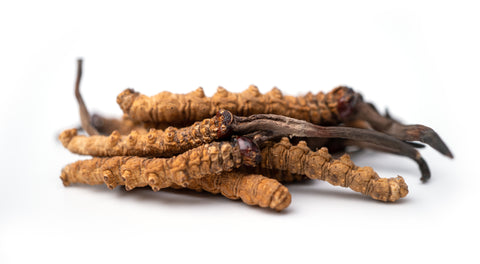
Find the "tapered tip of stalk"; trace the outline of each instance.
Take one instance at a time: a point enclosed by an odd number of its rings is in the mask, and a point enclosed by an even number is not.
[[[425,183],[431,178],[431,174],[428,165],[424,159],[420,156],[417,159],[416,157],[416,161],[420,169],[421,173],[421,181]]]
[[[442,154],[448,157],[453,159],[454,158],[453,154],[449,149],[445,143],[440,137],[433,129],[429,128],[425,130],[424,130],[420,136],[420,141],[425,143],[429,145],[433,148],[438,151]]]

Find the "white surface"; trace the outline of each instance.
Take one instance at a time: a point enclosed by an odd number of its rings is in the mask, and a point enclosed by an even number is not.
[[[62,262],[79,263],[107,261],[138,263],[145,261],[262,263],[307,261],[311,262],[390,263],[449,261],[462,262],[478,260],[478,201],[479,172],[473,168],[478,162],[478,121],[479,60],[479,9],[475,2],[403,1],[399,4],[388,4],[383,1],[337,1],[333,4],[301,1],[297,3],[244,1],[230,5],[223,1],[203,3],[177,1],[173,4],[134,2],[101,3],[85,1],[74,3],[43,1],[0,3],[0,79],[2,93],[0,97],[1,119],[0,263]],[[457,157],[452,162],[429,148],[421,151],[431,167],[432,181],[421,185],[416,165],[408,159],[374,153],[354,158],[359,165],[369,165],[386,178],[401,174],[409,184],[410,194],[396,205],[376,202],[350,191],[319,182],[288,186],[294,198],[289,208],[280,214],[203,193],[137,190],[126,192],[118,188],[112,191],[103,186],[81,186],[63,187],[58,177],[63,166],[80,158],[67,152],[56,140],[56,134],[79,123],[77,107],[73,94],[75,59],[80,56],[85,58],[82,88],[85,100],[91,110],[114,116],[121,114],[115,102],[116,95],[129,86],[150,95],[163,90],[186,92],[202,86],[210,96],[219,84],[232,91],[240,91],[255,83],[263,93],[275,86],[292,95],[311,91],[328,90],[340,84],[350,85],[383,110],[387,106],[394,115],[409,123],[422,123],[437,129]]]

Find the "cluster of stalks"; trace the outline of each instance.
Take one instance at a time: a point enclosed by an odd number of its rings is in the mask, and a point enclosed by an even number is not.
[[[177,94],[165,92],[149,97],[128,88],[117,96],[117,101],[124,113],[121,119],[112,119],[89,114],[79,90],[83,63],[79,59],[75,91],[79,105],[82,128],[65,130],[58,136],[64,147],[74,153],[93,156],[88,160],[82,160],[65,166],[60,175],[65,186],[75,183],[93,184],[106,184],[111,190],[121,184],[126,190],[149,186],[154,192],[164,188],[184,188],[221,194],[231,199],[240,199],[247,204],[271,208],[278,211],[285,209],[291,202],[291,195],[283,183],[309,179],[316,179],[326,181],[333,185],[346,187],[380,201],[393,202],[407,195],[409,189],[401,175],[394,178],[381,178],[371,167],[357,167],[346,153],[336,159],[328,152],[343,153],[349,145],[405,156],[415,161],[419,166],[422,182],[430,178],[429,168],[417,150],[427,144],[446,156],[453,158],[452,153],[432,128],[421,125],[405,125],[393,119],[389,115],[381,116],[372,104],[364,102],[362,96],[348,87],[338,87],[327,93],[309,94],[297,97],[284,95],[276,88],[263,95],[254,85],[241,93],[232,93],[220,87],[212,97],[206,97],[201,88],[187,94]],[[81,129],[88,135],[78,134]]]

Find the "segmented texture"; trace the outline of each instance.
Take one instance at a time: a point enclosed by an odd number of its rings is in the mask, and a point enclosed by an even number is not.
[[[268,207],[278,211],[280,211],[288,207],[291,201],[291,195],[286,187],[276,180],[261,175],[244,173],[234,171],[236,172],[229,172],[216,175],[208,175],[199,179],[190,179],[183,187],[200,191],[204,190],[205,191],[216,194],[220,193],[227,198],[235,200],[240,199],[245,203],[249,205],[257,205],[261,207]],[[172,185],[173,188],[181,188],[180,186]]]
[[[163,92],[150,97],[143,95],[131,89],[125,90],[117,96],[117,102],[123,111],[134,120],[144,122],[166,122],[174,125],[187,124],[209,117],[221,109],[230,110],[234,115],[245,116],[256,114],[279,114],[311,122],[316,124],[329,125],[339,123],[339,113],[337,108],[339,100],[344,97],[348,97],[354,92],[348,87],[338,87],[326,94],[321,92],[315,95],[310,93],[304,96],[284,96],[279,89],[275,88],[265,94],[261,94],[256,86],[252,86],[240,93],[232,93],[220,87],[212,97],[206,97],[201,87],[189,94],[176,94],[169,92]]]
[[[213,142],[188,151],[172,158],[149,158],[133,156],[119,156],[104,158],[100,157],[96,157],[89,160],[82,160],[68,165],[64,167],[61,174],[61,178],[65,186],[75,183],[82,183],[92,185],[105,183],[108,187],[112,189],[119,185],[124,185],[127,190],[137,187],[150,186],[155,190],[171,186],[173,183],[180,186],[185,186],[190,179],[200,178],[206,175],[217,174],[224,172],[230,171],[241,166],[243,160],[238,146],[228,142]]]
[[[64,131],[60,134],[59,138],[65,148],[76,154],[89,155],[99,157],[124,156],[159,157],[170,157],[184,152],[188,150],[213,141],[223,137],[227,132],[227,123],[224,122],[224,115],[219,114],[211,118],[207,118],[188,127],[181,128],[169,127],[164,131],[154,129],[150,129],[148,133],[140,133],[135,130],[126,135],[122,136],[118,131],[114,131],[110,136],[104,136],[100,135],[88,136],[78,135],[76,129],[72,129]]]
[[[377,200],[392,202],[404,197],[408,194],[408,188],[404,180],[400,175],[395,178],[380,178],[376,172],[370,167],[359,167],[355,165],[347,154],[344,155],[338,159],[332,159],[326,147],[314,152],[310,149],[304,141],[301,141],[294,147],[287,138],[283,138],[279,143],[272,143],[263,148],[261,153],[262,157],[261,167],[268,169],[287,171],[293,174],[305,175],[312,179],[317,179],[326,181],[333,185],[347,187],[355,191],[369,196]]]

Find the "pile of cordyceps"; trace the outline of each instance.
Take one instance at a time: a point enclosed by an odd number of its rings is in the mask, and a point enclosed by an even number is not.
[[[420,169],[423,182],[430,178],[428,166],[416,149],[427,144],[449,157],[453,157],[447,146],[432,129],[422,125],[404,125],[390,117],[379,114],[373,105],[363,101],[362,96],[347,87],[338,87],[327,93],[312,94],[296,97],[284,95],[276,88],[262,95],[254,85],[241,93],[231,93],[220,87],[212,97],[206,97],[201,88],[187,94],[177,94],[165,92],[149,97],[128,89],[118,95],[117,101],[124,113],[122,119],[111,119],[89,114],[80,94],[79,87],[83,63],[79,59],[75,92],[80,108],[82,128],[88,135],[78,135],[77,129],[66,130],[58,137],[63,145],[73,153],[94,156],[89,160],[82,160],[68,165],[62,170],[61,178],[65,186],[75,183],[94,184],[105,184],[111,189],[123,184],[126,190],[149,186],[155,191],[165,188],[184,188],[221,194],[231,199],[240,199],[247,204],[268,207],[278,211],[285,209],[290,204],[291,196],[288,190],[282,183],[310,179],[316,179],[326,181],[333,185],[342,186],[384,202],[393,202],[407,195],[408,188],[403,178],[380,178],[371,167],[357,167],[346,153],[336,159],[331,155],[344,152],[347,147],[367,148],[409,157],[417,163]]]

